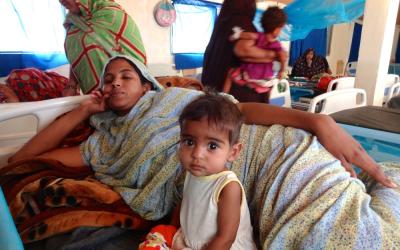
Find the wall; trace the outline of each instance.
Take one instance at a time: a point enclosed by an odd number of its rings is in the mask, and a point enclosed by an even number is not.
[[[145,47],[149,64],[159,63],[163,63],[172,64],[172,57],[170,51],[170,27],[167,28],[159,26],[155,21],[153,15],[153,11],[155,6],[160,0],[116,0],[128,13],[134,20],[137,24],[140,30],[141,34]]]
[[[336,68],[338,60],[343,60],[344,64],[348,63],[347,62],[350,51],[353,32],[354,27],[354,23],[347,23],[343,24],[333,25],[333,30],[331,44],[331,49],[327,59],[331,69],[334,74],[336,73]],[[395,32],[393,41],[393,45],[391,53],[391,57],[390,61],[393,63],[395,60],[396,51],[397,47],[397,43],[399,39],[400,30],[400,26],[398,24],[395,29]]]
[[[337,73],[337,64],[339,60],[343,61],[344,65],[347,63],[350,50],[353,31],[354,27],[354,23],[346,23],[342,24],[338,24],[333,26],[331,41],[330,51],[328,57],[327,55],[327,60],[331,69],[333,74]],[[338,72],[340,74],[343,72]]]

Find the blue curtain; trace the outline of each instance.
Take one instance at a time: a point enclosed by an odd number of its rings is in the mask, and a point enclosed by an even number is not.
[[[66,11],[58,1],[50,0],[0,0],[0,34],[3,34],[0,40],[0,76],[7,75],[13,69],[19,68],[34,67],[44,69],[58,66],[68,62],[64,54],[64,48],[65,30],[63,27],[63,22],[65,17]]]
[[[353,33],[352,40],[348,62],[351,62],[358,61],[359,50],[360,44],[361,39],[362,25],[355,23]]]
[[[305,39],[301,39],[297,40],[291,42],[290,46],[290,50],[289,65],[292,67],[298,57],[302,55],[307,48],[312,48],[314,49],[316,54],[322,56],[326,57],[327,41],[327,29],[318,29],[312,31],[307,35]]]

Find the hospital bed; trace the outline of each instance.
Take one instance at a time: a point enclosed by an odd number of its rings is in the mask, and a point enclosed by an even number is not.
[[[4,165],[7,161],[8,157],[17,151],[21,146],[38,132],[45,127],[58,116],[72,109],[90,96],[84,95],[82,96],[75,96],[59,98],[35,102],[14,103],[4,104],[0,105],[0,166]]]
[[[0,105],[0,166],[4,165],[9,157],[14,153],[27,141],[39,131],[47,125],[58,116],[76,107],[79,103],[88,98],[88,96],[76,96],[74,97],[67,97],[48,100],[37,102],[13,103],[5,104]],[[156,63],[157,64],[148,64],[148,68],[152,75],[156,77],[163,76],[175,76],[179,75],[172,65]],[[65,64],[48,70],[59,74],[68,78],[70,70],[70,64]],[[0,82],[4,83],[7,78],[7,76],[0,78]]]
[[[0,168],[7,163],[7,159],[17,151],[27,141],[39,131],[48,125],[49,123],[60,115],[72,109],[90,96],[85,95],[83,96],[78,96],[58,98],[49,100],[34,102],[16,103],[4,104],[0,105]],[[2,216],[0,223],[0,244],[3,249],[23,249],[22,243],[17,232],[5,201],[4,195],[0,187],[0,209]]]
[[[37,103],[27,103],[5,104],[0,108],[0,152],[1,166],[6,162],[8,157],[24,144],[26,141],[60,115],[76,107],[79,103],[88,98],[88,96],[74,96],[36,102]],[[0,189],[0,207],[2,216],[6,216],[7,220],[2,220],[0,226],[0,244],[3,246],[9,245],[15,247],[13,249],[22,249],[22,245],[12,220],[7,210],[7,206],[2,198],[2,192]],[[383,144],[385,145],[397,148],[393,141]],[[377,135],[380,140],[384,139],[380,135]],[[372,150],[378,150],[375,146]],[[344,128],[349,131],[348,127]],[[379,157],[383,156],[380,153]]]

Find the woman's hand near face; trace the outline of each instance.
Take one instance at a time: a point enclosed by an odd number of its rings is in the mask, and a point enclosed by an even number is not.
[[[107,110],[106,99],[107,99],[109,95],[107,94],[103,94],[101,90],[96,90],[90,93],[91,97],[91,98],[81,103],[81,107],[86,111],[89,116],[96,113],[103,112]]]

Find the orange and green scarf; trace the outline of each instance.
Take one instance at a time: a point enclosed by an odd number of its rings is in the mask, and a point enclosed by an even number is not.
[[[131,56],[146,64],[146,56],[145,51],[139,30],[132,18],[128,15],[120,5],[111,0],[81,0],[78,4],[81,11],[80,15],[69,14],[66,19],[65,25],[67,32],[65,43],[65,50],[72,69],[75,76],[83,93],[86,94],[97,88],[100,81],[100,76],[104,65],[110,57],[118,54],[122,54]]]

